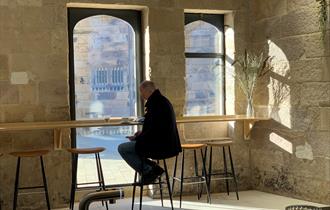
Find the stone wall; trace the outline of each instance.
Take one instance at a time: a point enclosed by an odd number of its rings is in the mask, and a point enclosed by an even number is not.
[[[68,64],[67,3],[93,3],[86,6],[95,7],[124,8],[135,8],[142,10],[144,26],[142,31],[151,39],[146,41],[144,50],[145,70],[151,72],[151,79],[155,81],[164,94],[173,102],[177,115],[181,116],[183,112],[185,91],[184,78],[185,74],[184,57],[184,9],[214,12],[225,11],[234,11],[235,18],[233,23],[237,28],[235,41],[241,50],[247,45],[248,25],[248,2],[243,0],[225,0],[220,2],[212,0],[155,0],[151,1],[143,0],[83,0],[79,1],[55,0],[0,0],[0,122],[42,121],[70,120],[69,107]],[[46,158],[46,170],[52,207],[67,206],[68,202],[71,177],[70,155],[65,151],[52,151]],[[30,148],[53,148],[52,141],[53,133],[49,131],[34,131],[30,132],[1,133],[0,152],[5,153]],[[11,209],[13,196],[15,165],[15,159],[7,154],[0,158],[1,169],[0,174],[0,194],[4,205],[3,209]],[[240,189],[246,189],[250,187],[248,154],[248,143],[238,139],[238,144],[234,146],[235,160],[240,178]],[[22,195],[19,199],[19,206],[25,209],[44,208],[45,202],[42,194],[35,193],[30,195]],[[38,172],[37,162],[30,161],[23,162],[22,183],[36,184],[40,182],[40,177],[34,175],[33,168]],[[66,146],[70,146],[70,138],[64,140]]]
[[[251,149],[251,170],[255,189],[317,202],[330,204],[330,77],[329,22],[327,27],[328,31],[323,43],[318,21],[318,3],[313,0],[252,0],[251,5],[251,21],[252,49],[261,49],[272,58],[273,71],[261,80],[255,99],[258,109],[268,110],[273,119],[266,123],[259,123],[253,131]]]

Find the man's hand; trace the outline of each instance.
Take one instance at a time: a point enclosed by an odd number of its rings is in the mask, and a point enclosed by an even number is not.
[[[140,135],[142,132],[143,131],[138,131],[133,135],[135,136],[126,136],[126,139],[127,137],[130,141],[134,141],[136,137]]]

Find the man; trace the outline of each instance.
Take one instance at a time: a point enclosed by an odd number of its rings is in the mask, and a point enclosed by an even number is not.
[[[149,160],[148,158],[155,159],[166,159],[177,155],[181,150],[181,146],[177,128],[175,114],[172,105],[167,98],[163,96],[152,81],[145,81],[140,84],[139,91],[144,100],[148,100],[145,105],[146,110],[144,122],[142,131],[138,131],[132,136],[127,137],[130,141],[119,145],[118,150],[123,159],[137,172],[144,175],[144,183],[146,184],[151,183],[165,171],[154,162]]]

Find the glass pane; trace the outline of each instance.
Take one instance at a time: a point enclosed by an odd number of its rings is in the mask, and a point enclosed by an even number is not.
[[[135,61],[135,48],[134,31],[128,23],[120,19],[109,16],[101,15],[84,19],[77,24],[74,29],[74,58],[76,105],[76,119],[91,118],[102,118],[110,116],[117,116],[124,117],[136,115],[136,84]]]
[[[222,97],[222,87],[221,80],[222,70],[221,65],[223,65],[222,60],[217,58],[186,58],[186,115],[190,116],[207,115],[218,115],[223,114],[221,110],[223,110],[221,101]]]
[[[82,20],[75,26],[73,35],[74,53],[75,98],[76,114],[76,119],[100,118],[103,119],[109,117],[125,117],[137,115],[136,80],[135,41],[135,33],[133,29],[127,22],[115,17],[103,15],[89,17]],[[117,147],[120,143],[128,141],[124,137],[132,134],[136,128],[128,126],[116,127],[109,127],[101,127],[81,128],[77,129],[77,147],[95,147],[99,146],[106,147],[106,151],[100,154],[102,160],[105,180],[107,184],[121,183],[130,182],[133,176],[133,172],[129,167],[121,158],[117,151]],[[97,180],[95,161],[94,155],[80,155],[78,163],[78,182],[91,182]]]
[[[192,53],[223,53],[220,46],[222,42],[221,39],[222,38],[221,33],[216,27],[210,24],[203,21],[195,21],[185,26],[185,52]]]

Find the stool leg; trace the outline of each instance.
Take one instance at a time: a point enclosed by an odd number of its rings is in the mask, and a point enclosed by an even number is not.
[[[140,197],[139,210],[142,210],[142,201],[143,195],[144,179],[143,169],[144,167],[144,161],[143,159],[141,166],[141,178],[140,193]]]
[[[182,203],[182,197],[183,183],[184,179],[183,181],[184,177],[183,179],[184,175],[184,155],[185,151],[183,149],[182,151],[182,157],[181,161],[182,159],[181,172],[181,177],[180,181],[181,179],[180,186],[180,205],[179,205],[181,209]]]
[[[210,192],[211,190],[211,183],[212,169],[212,151],[213,149],[211,145],[210,147],[209,161],[209,165],[208,180],[208,185]]]
[[[19,181],[20,164],[20,157],[18,157],[17,162],[16,172],[15,181],[14,197],[13,204],[13,210],[16,210],[17,202],[18,191]]]
[[[168,189],[169,196],[171,205],[171,210],[174,210],[173,206],[172,193],[170,186],[169,177],[166,163],[165,159],[163,159],[164,167],[166,176],[166,180]]]
[[[50,210],[50,205],[48,191],[47,182],[45,172],[43,158],[44,157],[40,156],[41,169],[42,173],[43,181],[45,192],[45,194],[47,205],[48,210]]]
[[[234,169],[233,161],[232,158],[230,146],[228,146],[229,154],[230,158],[231,168],[233,175],[235,185],[236,191],[237,200],[239,200],[238,191],[238,185],[235,172]]]
[[[142,210],[142,204],[143,190],[143,186],[145,185],[141,184],[140,189],[140,197],[139,210]],[[142,175],[141,175],[142,177],[144,176]],[[143,178],[140,179],[143,180]]]
[[[200,176],[198,174],[198,165],[197,160],[196,151],[194,148],[194,161],[195,175],[196,177]],[[199,200],[201,196],[200,195],[199,190],[200,192],[199,188],[200,190],[200,184],[197,184],[197,193],[198,191],[197,196],[198,200]]]
[[[98,157],[99,167],[101,180],[103,188],[103,190],[106,190],[104,177],[103,173],[102,164],[101,166],[101,161],[99,153],[97,155]]]
[[[206,162],[207,152],[207,147],[205,147],[204,156],[205,168],[206,168],[206,164],[207,160]],[[202,171],[202,176],[204,176],[208,178],[208,175],[206,169],[205,171],[206,174],[205,175],[203,169]],[[203,189],[204,189],[202,185],[200,192],[199,193],[200,198],[202,194],[203,193]],[[207,181],[207,186],[209,186],[209,184]]]
[[[205,180],[205,184],[208,198],[208,202],[211,203],[210,191],[208,185],[208,180],[206,170],[205,164],[205,160],[202,149],[200,149],[200,151],[202,159],[203,169],[202,169],[204,174]]]
[[[225,149],[225,147],[222,147],[223,151],[223,156],[224,170],[226,185],[227,194],[229,195],[229,188],[228,181],[227,177],[228,178],[227,163]]]
[[[134,208],[135,193],[137,181],[137,172],[135,172],[134,181],[133,187],[132,200],[132,204],[131,209],[133,210]]]
[[[101,163],[100,157],[99,153],[95,153],[96,162],[98,177],[99,182],[100,190],[104,190],[104,191],[106,190],[105,185],[103,173]],[[106,200],[105,202],[106,210],[108,210],[108,204]],[[104,201],[102,199],[102,205],[104,205]]]
[[[77,169],[78,159],[78,155],[76,154],[72,154],[72,158],[73,162],[72,167],[72,181],[71,186],[70,203],[70,209],[73,210],[74,206],[75,193],[77,181]]]
[[[174,194],[174,186],[176,174],[177,164],[178,154],[175,158],[175,160],[173,172],[173,176],[172,189],[171,187],[172,191],[173,196]]]
[[[101,191],[103,189],[103,185],[100,173],[100,169],[98,157],[97,153],[95,153],[95,158],[96,162],[97,172],[99,184],[99,190]]]
[[[161,180],[161,176],[160,175],[158,179],[159,181],[160,195],[161,199],[161,203],[162,207],[164,206],[163,203],[163,192]],[[157,164],[159,164],[159,160],[157,160]]]

